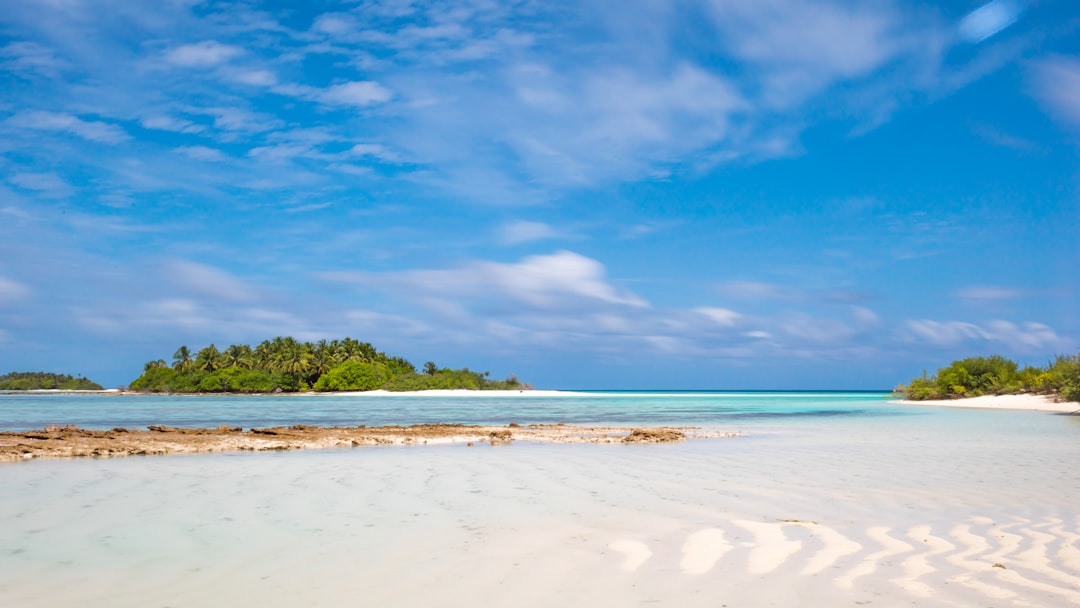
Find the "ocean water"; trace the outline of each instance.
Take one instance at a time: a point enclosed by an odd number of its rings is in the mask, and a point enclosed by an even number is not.
[[[291,452],[35,461],[0,467],[0,607],[259,606],[735,606],[1072,606],[1080,603],[1080,417],[1028,412],[899,406],[875,394],[634,395],[463,402],[462,398],[328,403],[302,415],[347,425],[418,421],[497,422],[655,423],[718,426],[747,433],[746,437],[654,445],[585,445],[423,446]],[[71,421],[29,414],[84,410],[83,427],[140,426],[152,407],[198,426],[311,423],[287,414],[306,400],[225,400],[221,413],[207,399],[196,404],[81,397],[35,404],[0,402],[0,417],[12,426]],[[270,414],[263,419],[237,419],[244,407]]]
[[[28,430],[48,424],[73,424],[87,429],[141,428],[155,423],[180,427],[215,427],[221,425],[255,427],[300,424],[331,426],[373,426],[447,422],[468,424],[549,423],[615,425],[678,425],[705,426],[780,423],[795,419],[896,416],[912,413],[910,409],[899,408],[887,402],[888,393],[821,392],[817,393],[652,392],[578,393],[556,396],[523,394],[511,396],[481,392],[466,396],[392,395],[336,396],[234,396],[70,395],[52,394],[0,395],[0,430]]]

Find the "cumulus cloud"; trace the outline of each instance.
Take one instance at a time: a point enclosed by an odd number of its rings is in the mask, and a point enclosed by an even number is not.
[[[20,128],[44,131],[69,133],[90,141],[111,144],[117,144],[129,139],[129,135],[119,126],[99,121],[93,121],[83,120],[71,114],[45,111],[25,111],[16,114],[7,119],[6,123],[12,126]]]
[[[600,303],[639,308],[648,307],[648,303],[634,294],[618,289],[607,281],[604,267],[600,262],[570,251],[560,251],[549,255],[528,256],[517,263],[477,261],[458,268],[439,270],[416,270],[393,273],[323,273],[326,279],[353,282],[395,290],[404,290],[415,295],[445,299],[443,303],[461,306],[465,303],[494,299],[503,299],[538,310],[566,310],[585,307]]]

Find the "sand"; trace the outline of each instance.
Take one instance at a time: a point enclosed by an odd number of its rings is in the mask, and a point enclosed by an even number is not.
[[[919,401],[899,400],[895,402],[907,405],[952,407],[961,408],[1002,409],[1053,412],[1060,413],[1073,413],[1080,412],[1080,403],[1074,402],[1056,402],[1053,397],[1045,395],[1023,394],[1012,395],[984,396],[950,400],[927,400]]]

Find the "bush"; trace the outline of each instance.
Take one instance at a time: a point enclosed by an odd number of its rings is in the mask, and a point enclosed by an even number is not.
[[[998,355],[987,357],[972,357],[952,362],[949,366],[939,369],[935,376],[914,379],[906,386],[898,386],[895,392],[908,399],[915,400],[968,397],[990,394],[1011,394],[1029,392],[1058,395],[1062,399],[1070,401],[1080,401],[1080,355],[1071,356],[1059,355],[1045,369],[1031,366],[1019,370],[1017,363]]]
[[[313,388],[317,391],[366,391],[378,389],[391,379],[389,369],[386,365],[379,363],[363,363],[355,361],[347,361],[332,368],[320,377],[315,383]]]

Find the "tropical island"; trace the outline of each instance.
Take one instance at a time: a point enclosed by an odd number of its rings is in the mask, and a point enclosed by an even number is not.
[[[1080,402],[1080,354],[1074,355],[1058,355],[1044,367],[1032,366],[1019,367],[1018,363],[999,355],[984,357],[971,357],[955,361],[939,370],[932,376],[923,375],[895,388],[894,394],[904,399],[913,401],[946,400],[995,395],[1047,395],[1059,401]]]
[[[213,343],[195,352],[184,345],[173,353],[171,366],[163,358],[147,362],[141,375],[128,386],[132,391],[161,393],[241,393],[370,391],[380,389],[397,392],[445,389],[493,390],[519,390],[533,387],[521,382],[512,374],[504,380],[491,380],[489,372],[474,372],[467,368],[457,369],[441,368],[431,361],[426,362],[421,372],[407,359],[388,355],[370,344],[347,337],[341,340],[303,342],[290,337],[276,337],[254,346],[236,343],[220,351]]]
[[[33,391],[48,390],[71,391],[99,391],[104,389],[101,385],[81,376],[75,376],[46,372],[13,372],[0,376],[0,391]]]

